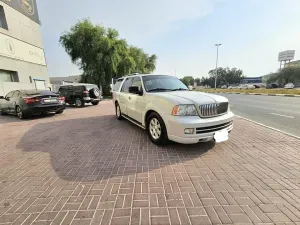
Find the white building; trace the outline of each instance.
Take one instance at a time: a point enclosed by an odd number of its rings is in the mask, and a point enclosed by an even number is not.
[[[40,27],[40,22],[37,9],[36,0],[0,0],[0,95],[6,95],[9,91],[19,89],[30,89],[34,88],[39,89],[46,89],[50,83],[47,73],[47,66],[44,52]]]

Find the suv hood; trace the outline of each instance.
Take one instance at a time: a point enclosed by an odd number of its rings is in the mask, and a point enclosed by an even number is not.
[[[201,92],[191,91],[175,91],[173,92],[163,92],[155,93],[155,95],[157,95],[163,98],[166,98],[177,102],[177,104],[197,104],[195,105],[204,104],[219,103],[224,102],[228,102],[228,99],[222,96]]]

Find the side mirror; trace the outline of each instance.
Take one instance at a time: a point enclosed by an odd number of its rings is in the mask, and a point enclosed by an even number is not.
[[[139,90],[139,87],[135,86],[131,86],[130,88],[129,86],[129,93],[141,95],[143,94],[142,91]]]
[[[4,99],[4,96],[0,96],[0,99]]]

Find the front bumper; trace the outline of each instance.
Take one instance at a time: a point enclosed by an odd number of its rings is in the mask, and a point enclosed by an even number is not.
[[[216,117],[210,118],[206,118],[204,119],[197,116],[179,116],[165,115],[164,122],[165,120],[169,140],[180,143],[185,144],[194,144],[200,142],[205,142],[209,141],[214,140],[214,135],[216,131],[220,130],[225,129],[229,132],[233,129],[233,123],[232,123],[234,115],[232,112],[229,112],[224,115]],[[185,134],[184,131],[187,128],[194,128],[194,134]]]

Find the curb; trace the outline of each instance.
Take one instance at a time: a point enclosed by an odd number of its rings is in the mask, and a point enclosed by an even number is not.
[[[240,92],[242,93],[238,92],[204,92],[207,93],[212,93],[227,94],[233,94],[248,95],[255,95],[270,96],[274,96],[289,97],[300,97],[300,95],[284,94],[272,94],[256,93],[244,93]]]
[[[235,115],[237,117],[241,119],[245,120],[249,122],[251,122],[255,124],[259,125],[272,130],[275,131],[282,133],[289,136],[297,139],[300,140],[300,137],[297,136],[281,130],[271,127],[255,121],[246,118],[241,116]]]

